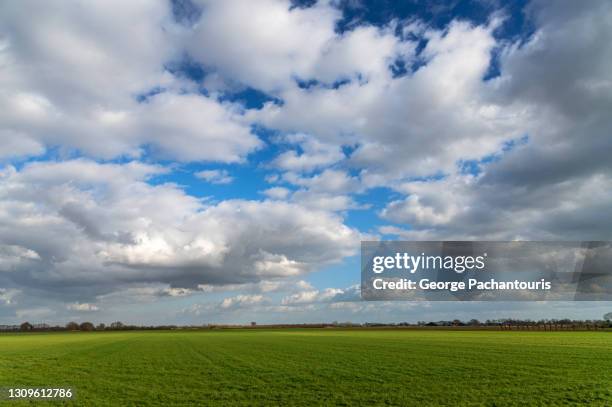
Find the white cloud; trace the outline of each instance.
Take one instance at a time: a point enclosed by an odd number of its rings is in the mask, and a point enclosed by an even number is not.
[[[263,192],[266,196],[272,199],[280,200],[284,200],[285,199],[291,194],[291,190],[288,189],[283,187],[273,187],[265,190]]]
[[[324,145],[358,145],[349,160],[349,164],[367,171],[370,178],[378,174],[382,175],[381,181],[388,183],[392,180],[454,171],[458,160],[475,159],[497,152],[505,141],[522,135],[525,130],[524,123],[526,113],[523,108],[501,104],[493,98],[496,84],[481,81],[489,66],[490,54],[496,43],[492,33],[496,25],[472,26],[467,23],[454,22],[444,31],[429,29],[424,34],[429,41],[419,57],[429,61],[417,71],[394,79],[387,70],[373,75],[366,81],[353,81],[337,88],[315,86],[309,89],[288,88],[278,94],[284,104],[267,104],[262,111],[249,112],[253,118],[270,127],[289,132],[306,132]],[[280,158],[297,158],[290,152]],[[392,42],[401,43],[400,39],[393,37]]]
[[[450,223],[457,214],[469,209],[468,204],[464,202],[465,190],[471,189],[475,181],[473,176],[465,176],[463,177],[453,177],[453,182],[443,180],[438,182],[428,181],[420,181],[405,183],[397,188],[408,195],[405,199],[389,202],[381,213],[381,217],[399,223],[407,223],[416,227],[440,225]]]
[[[94,304],[88,303],[71,303],[66,306],[67,309],[72,311],[85,312],[94,312],[99,311],[99,307]]]
[[[342,170],[327,169],[319,173],[311,176],[305,175],[300,175],[293,172],[283,173],[282,180],[302,188],[294,192],[291,197],[292,201],[310,208],[314,208],[323,210],[342,211],[349,209],[364,209],[365,207],[356,203],[350,195],[361,192],[363,188],[359,179],[351,176]]]
[[[335,302],[357,301],[360,300],[359,287],[358,285],[356,286],[352,286],[345,289],[332,288],[328,288],[321,290],[307,289],[282,298],[281,305],[291,306],[309,304]]]
[[[20,266],[29,261],[39,259],[39,257],[37,253],[21,246],[15,245],[4,245],[0,247],[0,270],[8,272],[16,269]]]
[[[208,182],[214,184],[228,184],[232,182],[233,178],[227,170],[204,170],[199,172],[195,173],[195,176]]]
[[[308,8],[290,8],[291,4],[287,1],[279,0],[264,0],[256,3],[233,0],[220,2],[203,0],[198,2],[203,10],[200,21],[197,22],[194,37],[188,41],[188,49],[193,56],[205,65],[217,68],[222,75],[254,87],[268,91],[273,91],[293,81],[292,76],[307,76],[327,42],[334,37],[334,21],[340,17],[339,11],[323,2]]]
[[[187,49],[195,58],[206,66],[216,69],[219,75],[231,80],[272,93],[295,87],[295,80],[316,80],[329,85],[339,80],[368,80],[373,77],[390,75],[388,67],[396,57],[406,57],[413,52],[414,43],[399,42],[393,33],[393,26],[378,28],[371,26],[359,26],[350,31],[340,34],[335,31],[336,22],[342,17],[341,11],[328,1],[320,1],[309,7],[294,7],[289,0],[266,0],[255,3],[247,3],[236,0],[220,2],[199,0],[202,11],[200,20],[196,23],[193,37],[189,38]]]
[[[326,169],[320,173],[312,176],[303,176],[290,172],[283,174],[283,180],[298,186],[304,187],[313,192],[332,193],[336,194],[340,193],[359,192],[362,190],[359,180],[351,176],[342,170],[330,169]]]
[[[225,298],[219,305],[220,308],[225,310],[230,309],[234,310],[236,309],[252,307],[266,303],[268,299],[262,295],[238,295],[234,297]]]
[[[0,303],[4,305],[11,305],[15,303],[14,298],[18,295],[20,294],[20,290],[12,289],[8,289],[0,288]]]
[[[298,275],[338,261],[356,252],[361,234],[343,224],[342,218],[322,210],[309,209],[297,204],[275,201],[231,200],[208,206],[172,184],[152,185],[145,182],[148,177],[166,171],[160,167],[133,162],[126,164],[99,164],[84,159],[57,163],[31,163],[19,171],[6,167],[0,174],[0,248],[13,257],[4,270],[15,273],[0,273],[0,277],[15,284],[19,281],[29,281],[28,286],[53,290],[60,281],[68,292],[77,293],[69,287],[83,287],[78,292],[81,300],[121,289],[121,285],[141,283],[164,283],[176,288],[196,288],[198,284],[238,284]],[[17,253],[20,257],[18,262],[13,259]]]
[[[308,265],[298,261],[289,259],[284,255],[274,254],[262,251],[260,255],[254,264],[254,268],[258,276],[269,276],[273,277],[278,276],[293,276],[302,274],[308,269]]]
[[[359,205],[348,195],[335,195],[332,193],[319,193],[306,190],[301,190],[294,193],[292,197],[293,201],[298,203],[306,207],[321,210],[340,211],[344,211],[348,209],[363,209],[363,206]]]
[[[282,170],[297,171],[309,171],[328,166],[344,159],[344,155],[341,150],[340,146],[322,143],[311,136],[303,134],[293,134],[285,137],[283,140],[293,145],[299,146],[301,153],[294,150],[285,151],[273,160],[272,165]]]
[[[233,105],[220,103],[211,98],[193,94],[179,95],[165,93],[152,97],[149,102],[137,106],[133,129],[129,132],[140,144],[151,143],[154,148],[153,154],[165,158],[172,158],[183,161],[198,161],[203,160],[225,162],[240,162],[250,152],[260,147],[262,143],[251,131],[247,123],[243,123],[242,113]]]
[[[41,154],[46,147],[59,145],[64,149],[76,149],[90,156],[108,158],[126,155],[136,157],[142,154],[144,146],[152,156],[183,161],[201,161],[238,162],[262,144],[242,120],[243,113],[233,105],[196,93],[193,84],[171,75],[163,65],[182,56],[179,44],[180,30],[173,21],[169,2],[132,2],[128,5],[114,0],[79,6],[75,4],[55,4],[34,2],[4,3],[0,6],[0,90],[0,158]],[[141,103],[136,98],[153,90],[161,91]]]

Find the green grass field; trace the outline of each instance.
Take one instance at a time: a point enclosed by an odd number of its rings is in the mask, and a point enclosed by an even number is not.
[[[17,386],[74,387],[77,397],[67,403],[77,405],[167,405],[171,403],[201,405],[420,405],[550,405],[571,404],[612,405],[612,332],[524,332],[468,331],[358,330],[248,330],[15,334],[0,334],[0,387]],[[23,405],[21,401],[5,401],[6,405]]]

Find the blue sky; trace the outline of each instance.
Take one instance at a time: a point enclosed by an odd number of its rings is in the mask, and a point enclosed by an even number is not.
[[[359,298],[359,241],[369,239],[439,240],[610,240],[612,173],[609,159],[612,97],[611,56],[609,19],[612,9],[608,2],[480,1],[241,1],[175,0],[126,5],[118,1],[53,3],[33,1],[5,3],[0,8],[0,321],[122,320],[139,323],[374,321],[524,317],[600,317],[610,303],[510,304],[363,303]]]

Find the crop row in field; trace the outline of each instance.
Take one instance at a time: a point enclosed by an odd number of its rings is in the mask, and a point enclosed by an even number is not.
[[[164,405],[175,403],[204,405],[209,404],[357,405],[372,404],[401,405],[507,405],[580,403],[595,405],[612,405],[612,335],[608,332],[545,332],[451,331],[296,329],[279,330],[232,330],[177,332],[121,332],[0,335],[0,382],[2,386],[73,387],[77,396],[67,404],[82,405],[115,405],[119,404]]]

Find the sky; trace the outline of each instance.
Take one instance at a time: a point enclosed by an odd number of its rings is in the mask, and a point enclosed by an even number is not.
[[[611,302],[451,303],[419,302],[364,302],[359,299],[359,248],[361,240],[612,240],[612,3],[608,1],[436,1],[288,0],[60,1],[25,0],[0,2],[0,323],[89,321],[158,324],[350,322],[390,322],[451,319],[542,318],[598,318],[612,310]]]

